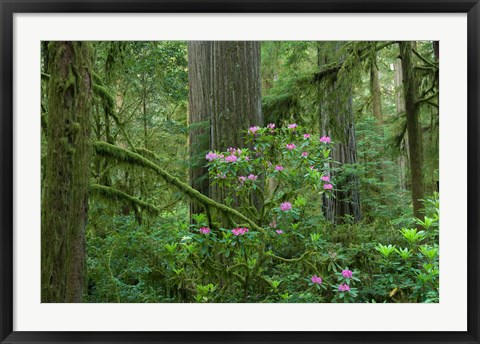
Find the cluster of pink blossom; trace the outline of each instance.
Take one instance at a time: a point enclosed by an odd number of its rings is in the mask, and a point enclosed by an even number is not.
[[[289,202],[283,202],[282,204],[281,202],[280,209],[283,211],[288,211],[292,209],[292,204]]]
[[[296,145],[292,143],[288,143],[290,144],[286,144],[286,147],[288,150],[292,150],[296,148]]]
[[[209,229],[211,228],[206,227],[202,227],[198,230],[202,233],[205,234],[209,234],[211,230]]]
[[[311,135],[307,133],[303,135],[304,139],[309,139]]]
[[[350,288],[348,284],[340,284],[338,288],[338,290],[342,292],[349,291],[350,291]]]
[[[245,176],[239,176],[238,179],[241,184],[243,184],[245,182],[246,178]]]
[[[231,230],[234,235],[236,236],[243,235],[249,231],[249,229],[247,228],[235,228]]]
[[[319,139],[321,143],[326,143],[326,144],[331,142],[331,140],[329,136],[321,136],[323,137],[319,137],[321,138]]]
[[[226,179],[226,174],[224,173],[218,173],[217,176],[217,178],[222,179]]]
[[[333,189],[333,185],[328,183],[329,184],[324,184],[323,187],[325,190],[331,190]]]
[[[273,132],[276,126],[274,125],[276,124],[271,123],[267,125],[267,128],[271,130]]]
[[[285,168],[281,165],[276,165],[275,168],[276,171],[283,171],[284,169]]]
[[[283,234],[283,231],[281,230],[276,230],[276,233],[279,235]]]
[[[220,154],[215,153],[210,151],[206,156],[206,160],[210,161],[210,162],[214,160],[219,158],[223,158],[224,156]]]
[[[321,180],[325,182],[330,182],[330,177],[327,175],[325,175],[321,177]]]
[[[256,133],[260,128],[257,126],[253,126],[249,128],[248,132],[249,134],[256,135]]]
[[[350,270],[346,269],[342,271],[342,276],[349,279],[350,278],[352,278],[353,274],[354,273]]]
[[[238,160],[237,156],[236,156],[232,154],[232,155],[227,156],[225,159],[225,161],[230,163],[235,162]]]
[[[291,124],[289,124],[288,127],[290,129],[294,129],[294,130],[299,126],[295,123]]]
[[[237,156],[241,155],[242,151],[241,149],[237,149],[233,147],[231,147],[227,149],[227,152],[231,154],[232,155],[239,155]]]
[[[308,155],[309,153],[305,151],[304,152],[303,151],[301,155],[303,156],[301,157],[308,157]]]
[[[313,283],[318,284],[322,284],[322,280],[321,277],[319,277],[315,275],[311,277],[312,284]]]
[[[252,181],[256,181],[258,177],[257,175],[251,174],[249,176],[248,174],[248,179]]]

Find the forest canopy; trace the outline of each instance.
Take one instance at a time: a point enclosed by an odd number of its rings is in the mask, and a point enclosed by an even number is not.
[[[338,302],[374,303],[439,302],[439,43],[430,41],[198,41],[116,42],[55,41],[42,43],[41,64],[41,148],[42,160],[41,279],[42,302],[131,303],[138,302],[307,303]]]

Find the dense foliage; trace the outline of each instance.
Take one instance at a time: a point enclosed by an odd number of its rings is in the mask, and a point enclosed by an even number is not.
[[[213,119],[188,124],[188,102],[197,99],[189,95],[188,67],[191,62],[185,42],[93,42],[91,138],[92,155],[87,224],[85,230],[86,254],[83,302],[378,302],[439,302],[438,85],[438,60],[433,42],[415,42],[411,44],[417,108],[413,114],[406,107],[399,46],[394,42],[261,42],[261,94],[264,123],[252,123],[224,134],[241,136],[242,146],[218,148],[208,141]],[[42,45],[42,195],[45,191],[45,171],[48,167],[47,151],[53,100],[49,92],[52,46]],[[420,137],[421,178],[424,183],[420,213],[412,204],[412,189],[417,187],[413,180],[409,134]],[[200,178],[208,185],[204,192],[209,198],[199,200],[189,186],[189,170],[201,166],[208,172]],[[191,155],[191,132],[198,133],[196,144],[210,149]],[[420,131],[411,134],[406,118],[418,120]],[[201,203],[200,211],[191,211],[192,199]],[[218,204],[237,211],[241,217],[222,208]]]

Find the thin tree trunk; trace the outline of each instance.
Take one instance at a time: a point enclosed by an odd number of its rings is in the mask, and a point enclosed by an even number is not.
[[[414,66],[412,60],[412,42],[400,42],[400,54],[402,61],[403,82],[404,90],[405,104],[407,120],[407,129],[409,142],[410,162],[411,177],[412,197],[414,212],[415,217],[420,217],[420,210],[422,206],[420,199],[424,198],[423,162],[422,128],[419,119],[417,99],[417,81],[414,72]]]
[[[405,113],[405,99],[403,93],[403,80],[401,60],[397,59],[394,65],[395,72],[394,76],[395,90],[395,100],[397,115],[402,117]],[[409,159],[408,156],[408,137],[405,135],[400,144],[400,151],[398,159],[399,171],[399,185],[401,190],[407,190],[407,178],[406,167],[408,164]]]
[[[376,118],[379,125],[383,125],[383,118],[381,98],[381,89],[379,79],[379,72],[378,67],[376,61],[376,55],[372,62],[370,70],[370,89],[372,97],[372,108],[375,119]]]
[[[90,134],[90,121],[92,102],[92,88],[91,73],[92,57],[90,44],[83,42],[50,42],[49,47],[49,67],[50,79],[48,89],[48,101],[49,125],[47,146],[45,186],[42,202],[41,236],[42,256],[42,291],[41,302],[82,302],[84,278],[85,246],[85,228],[87,219],[91,153]]]

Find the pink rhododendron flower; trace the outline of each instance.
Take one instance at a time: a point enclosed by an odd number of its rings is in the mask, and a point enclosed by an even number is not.
[[[276,165],[275,168],[275,170],[279,171],[283,171],[284,169],[284,167],[280,165]]]
[[[309,139],[311,135],[307,133],[308,134],[305,134],[303,135],[304,139]]]
[[[292,150],[296,148],[295,144],[291,143],[289,144],[287,144],[286,147],[287,149]]]
[[[288,211],[292,209],[292,204],[288,202],[283,202],[285,203],[281,203],[280,208],[283,211]]]
[[[211,230],[209,230],[211,229],[207,227],[203,227],[199,229],[200,232],[204,234],[209,234]]]
[[[311,279],[312,283],[318,284],[322,284],[322,280],[321,277],[316,276],[312,276]]]
[[[288,128],[291,129],[296,129],[298,125],[295,123],[288,125]]]
[[[328,136],[322,136],[319,140],[321,141],[319,142],[326,143],[330,143],[331,141],[330,137]]]
[[[307,157],[309,153],[305,151],[306,152],[302,152],[302,155],[301,153],[302,157]]]
[[[350,270],[347,269],[342,271],[342,276],[346,278],[352,278],[353,274],[354,273]]]
[[[331,184],[324,184],[323,188],[326,190],[331,190],[333,189],[333,185]]]
[[[206,156],[206,160],[211,161],[212,161],[220,157],[219,155],[215,153],[210,151]]]
[[[236,162],[238,160],[237,156],[233,155],[230,155],[226,157],[225,160],[227,162]]]
[[[219,173],[218,175],[217,173],[217,178],[224,179],[226,179],[226,174],[224,173]]]
[[[245,176],[239,176],[238,179],[241,184],[243,184],[245,182],[246,178]]]
[[[326,175],[324,176],[323,177],[322,175],[321,180],[325,182],[330,182],[330,177]]]
[[[339,284],[338,290],[342,292],[349,291],[350,291],[350,288],[348,284],[341,284],[340,286]]]
[[[236,236],[243,235],[250,230],[247,228],[235,228],[231,230],[234,235]]]
[[[279,235],[283,234],[283,231],[281,230],[276,230],[276,233]]]
[[[267,125],[267,128],[271,130],[272,132],[274,130],[276,126],[274,125],[276,124],[271,123]]]
[[[257,180],[257,176],[253,174],[250,174],[248,177],[249,180],[256,181]]]
[[[249,134],[256,135],[256,133],[260,128],[257,126],[252,126],[254,127],[250,127],[248,131]]]

